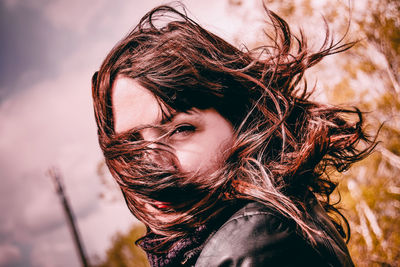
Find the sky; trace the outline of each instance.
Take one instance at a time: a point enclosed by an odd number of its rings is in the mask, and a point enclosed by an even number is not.
[[[46,171],[52,167],[57,167],[63,178],[66,193],[76,216],[79,229],[89,258],[103,257],[113,235],[117,232],[124,232],[136,221],[129,213],[117,189],[110,190],[102,183],[97,170],[103,156],[98,146],[91,97],[91,76],[97,70],[108,51],[126,34],[132,29],[143,15],[152,8],[168,1],[117,0],[113,1],[101,0],[31,0],[1,0],[0,6],[0,93],[0,200],[0,266],[78,266],[79,262],[60,202],[55,192],[54,186]],[[226,0],[183,0],[193,18],[208,29],[233,42],[238,34],[245,43],[247,36],[252,36],[252,31],[242,24],[244,14],[256,8],[255,1],[247,1],[240,14],[229,8]],[[113,182],[106,174],[107,184]]]

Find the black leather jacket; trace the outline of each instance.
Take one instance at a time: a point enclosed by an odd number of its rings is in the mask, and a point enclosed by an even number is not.
[[[312,234],[317,244],[313,245],[297,232],[295,224],[278,213],[256,202],[251,202],[238,211],[214,234],[207,240],[194,266],[198,267],[227,266],[354,266],[345,243],[324,211],[316,200],[309,213],[312,217],[305,221],[312,227],[321,231],[320,235]]]

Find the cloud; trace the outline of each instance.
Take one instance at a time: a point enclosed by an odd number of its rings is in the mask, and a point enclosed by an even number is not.
[[[1,214],[8,214],[0,219],[0,229],[8,231],[3,233],[8,240],[14,240],[21,243],[35,243],[35,247],[47,249],[41,242],[48,243],[40,237],[56,229],[66,229],[66,224],[60,202],[57,198],[49,177],[45,176],[46,169],[52,165],[59,166],[64,176],[66,188],[71,204],[79,217],[82,218],[95,211],[98,204],[97,197],[100,187],[96,173],[96,165],[102,156],[98,148],[90,94],[90,77],[92,70],[79,62],[82,51],[77,52],[76,56],[65,61],[63,67],[65,72],[57,77],[32,84],[30,88],[13,95],[4,101],[0,107],[0,149],[2,153],[0,157],[1,173],[4,178],[2,182],[2,197],[9,201],[1,201],[0,208]],[[53,254],[60,253],[65,250],[60,249]]]
[[[79,266],[79,259],[71,236],[67,228],[60,228],[48,232],[35,239],[35,244],[32,248],[30,256],[30,262],[31,266],[46,267],[58,266],[60,267]]]
[[[10,266],[19,262],[20,262],[21,258],[21,253],[20,249],[16,246],[9,244],[0,244],[0,266]]]
[[[13,2],[15,4],[9,4],[0,2],[0,35],[3,37],[0,43],[0,69],[2,74],[0,77],[0,100],[4,100],[9,95],[15,93],[28,87],[34,82],[56,75],[58,62],[60,58],[60,53],[67,55],[75,48],[75,44],[70,42],[76,34],[72,31],[60,31],[53,25],[47,21],[38,3],[43,1],[24,1],[31,3]],[[42,4],[45,8],[45,3]]]
[[[92,21],[95,15],[99,12],[103,10],[105,5],[108,1],[104,0],[92,0],[88,1],[72,0],[68,1],[62,0],[58,0],[54,1],[51,1],[44,7],[43,12],[45,16],[55,28],[72,30],[79,33],[83,33],[87,31],[87,27]],[[73,19],[71,19],[71,14],[73,14]]]

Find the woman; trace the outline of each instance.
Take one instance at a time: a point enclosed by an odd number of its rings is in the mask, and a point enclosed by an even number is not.
[[[328,34],[321,49],[313,53],[308,50],[304,36],[294,37],[284,19],[265,9],[276,31],[271,44],[251,51],[241,51],[217,36],[204,29],[184,14],[168,6],[160,6],[147,13],[133,31],[114,47],[92,79],[94,106],[100,144],[110,171],[120,186],[130,211],[147,226],[148,233],[138,242],[146,252],[152,266],[354,266],[343,239],[350,236],[341,225],[348,227],[347,221],[335,208],[329,198],[336,185],[326,174],[333,168],[341,172],[371,152],[375,143],[366,137],[362,129],[362,113],[356,109],[344,109],[309,101],[305,83],[300,85],[305,71],[326,56],[347,50],[354,44],[334,43]],[[340,215],[336,221],[327,216],[327,212]],[[355,147],[362,140],[367,148],[360,150]]]

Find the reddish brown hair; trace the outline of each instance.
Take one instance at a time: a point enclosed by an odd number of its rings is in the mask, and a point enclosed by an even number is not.
[[[330,201],[330,196],[336,187],[326,174],[333,168],[340,172],[370,153],[375,144],[363,131],[363,115],[357,108],[345,109],[313,102],[309,100],[306,84],[300,85],[305,71],[326,56],[348,50],[355,43],[334,42],[327,29],[325,41],[317,52],[308,51],[306,40],[302,33],[297,37],[293,35],[287,23],[274,13],[266,9],[275,31],[271,44],[249,51],[241,51],[217,36],[204,29],[184,14],[169,6],[160,6],[147,13],[132,31],[112,49],[92,79],[95,115],[98,127],[99,141],[109,169],[121,188],[129,208],[135,216],[156,232],[164,237],[161,247],[165,249],[199,225],[206,223],[209,217],[219,213],[234,199],[256,200],[272,207],[295,221],[308,237],[312,229],[304,223],[305,204],[312,195],[317,195],[326,210],[338,212]],[[172,165],[174,155],[162,142],[157,150],[147,147],[151,143],[141,139],[135,131],[119,134],[114,131],[111,95],[113,83],[117,76],[125,76],[135,80],[154,94],[167,116],[170,111],[187,112],[194,108],[203,109],[214,108],[233,124],[236,138],[231,153],[222,167],[206,177],[199,175],[182,173],[174,168],[165,169],[151,160],[151,154],[161,154]],[[153,205],[155,200],[171,203],[167,208],[157,210],[158,214],[175,214],[162,222],[144,204]],[[361,150],[357,146],[361,140],[367,145]],[[356,115],[356,120],[344,119],[348,115]],[[159,24],[167,18],[167,23]]]

